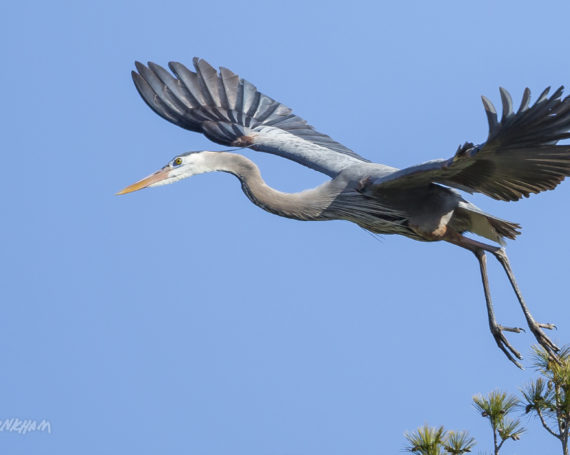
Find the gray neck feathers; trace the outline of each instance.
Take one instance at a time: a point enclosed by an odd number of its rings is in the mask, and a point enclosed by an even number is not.
[[[285,217],[301,220],[326,220],[331,218],[325,214],[330,205],[343,190],[343,185],[334,180],[327,182],[315,188],[296,193],[286,193],[278,191],[268,186],[262,178],[258,167],[249,159],[241,155],[224,152],[212,152],[212,157],[213,171],[227,172],[236,176],[241,182],[243,191],[252,202],[267,211]]]

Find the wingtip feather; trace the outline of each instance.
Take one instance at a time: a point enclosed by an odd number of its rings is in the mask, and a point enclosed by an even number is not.
[[[138,72],[140,73],[146,69],[146,66],[142,63],[139,61],[135,61],[135,66]]]
[[[489,126],[489,137],[493,134],[496,129],[498,124],[497,117],[497,112],[492,102],[488,98],[483,95],[481,97],[487,117]]]
[[[502,87],[499,87],[500,94],[502,103],[502,110],[503,108],[502,117],[502,121],[504,121],[513,114],[513,107],[512,98],[510,94],[507,90]]]
[[[535,103],[535,105],[536,105],[544,101],[548,96],[548,94],[551,88],[551,86],[547,86],[540,95]]]
[[[531,97],[531,93],[529,88],[527,86],[524,90],[520,106],[517,112],[518,113],[520,113],[527,110],[528,109]]]

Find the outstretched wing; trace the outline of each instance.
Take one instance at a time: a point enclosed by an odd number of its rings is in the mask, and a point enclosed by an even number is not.
[[[515,114],[510,94],[501,87],[500,91],[503,108],[501,120],[497,120],[497,113],[492,103],[487,98],[482,97],[489,124],[489,135],[486,142],[478,146],[468,143],[460,147],[453,158],[445,160],[436,160],[401,170],[387,176],[371,180],[365,190],[374,191],[390,188],[401,188],[421,186],[433,181],[472,192],[479,192],[499,200],[512,201],[543,191],[555,188],[565,177],[570,175],[570,145],[557,145],[558,141],[570,138],[570,97],[561,99],[563,87],[561,87],[548,97],[549,88],[543,91],[533,106],[529,107],[530,95],[529,88],[525,89],[520,107]]]
[[[256,87],[224,67],[218,72],[204,60],[194,58],[195,73],[176,61],[168,64],[174,76],[159,65],[149,62],[148,67],[138,62],[135,63],[138,72],[133,71],[132,76],[137,89],[145,101],[156,113],[173,123],[186,129],[202,133],[214,142],[225,145],[245,147],[282,156],[333,177],[349,165],[368,161],[327,136],[316,131],[301,118],[293,114],[291,109],[259,92]]]

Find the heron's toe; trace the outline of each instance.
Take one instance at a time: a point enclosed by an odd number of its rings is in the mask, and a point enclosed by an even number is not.
[[[520,363],[516,359],[522,360],[523,358],[519,351],[514,348],[506,338],[503,333],[503,330],[519,333],[524,330],[520,328],[514,328],[504,327],[497,324],[490,326],[491,332],[498,346],[504,353],[510,361],[514,363],[519,369],[524,369]]]

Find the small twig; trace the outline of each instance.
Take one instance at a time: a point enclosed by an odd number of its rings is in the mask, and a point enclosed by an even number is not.
[[[540,419],[543,426],[550,434],[559,439],[560,439],[561,436],[558,434],[554,432],[550,428],[546,422],[539,408],[536,408],[537,413]]]

